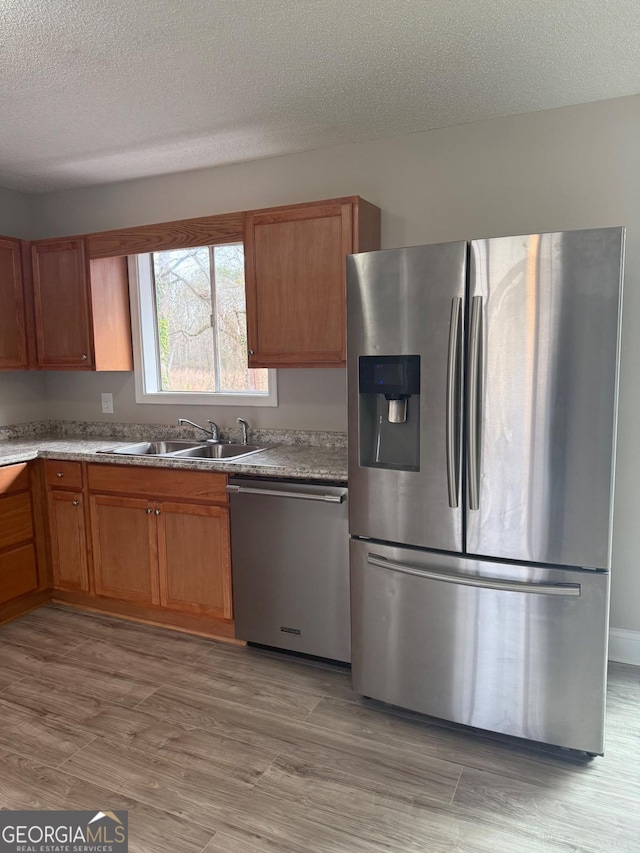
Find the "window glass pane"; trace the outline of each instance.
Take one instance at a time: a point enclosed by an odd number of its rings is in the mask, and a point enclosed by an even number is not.
[[[268,394],[268,369],[249,370],[247,362],[247,339],[244,270],[244,249],[243,243],[170,250],[151,253],[157,337],[159,390],[169,392],[202,392]]]
[[[217,245],[213,247],[213,261],[215,281],[215,302],[219,367],[219,390],[226,392],[268,392],[268,371],[264,369],[248,369],[247,356],[247,334],[244,271],[244,248],[242,244]]]
[[[208,246],[188,249],[172,250],[153,253],[159,353],[161,377],[161,389],[167,391],[215,391],[214,358],[214,344],[211,323],[211,289]]]

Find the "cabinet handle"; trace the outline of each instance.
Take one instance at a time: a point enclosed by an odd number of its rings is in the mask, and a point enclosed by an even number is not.
[[[78,506],[80,503],[80,501],[76,499],[72,500],[72,505],[74,506]]]
[[[159,509],[155,509],[154,511],[154,515],[157,516],[159,516],[161,514],[161,510]]]
[[[64,476],[63,472],[56,472],[56,477],[58,478],[62,478]]]
[[[248,352],[249,355],[252,356],[255,354],[253,349],[249,349]]]
[[[88,357],[87,354],[82,354],[81,356],[81,360],[87,360]]]
[[[152,508],[147,508],[145,511],[147,515],[151,515],[153,511]]]

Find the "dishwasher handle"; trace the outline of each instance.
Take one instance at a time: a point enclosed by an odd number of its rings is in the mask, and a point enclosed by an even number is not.
[[[326,494],[315,492],[301,492],[252,487],[235,485],[231,484],[226,487],[227,492],[231,494],[248,494],[304,500],[321,501],[333,503],[343,503],[345,498],[345,494]]]

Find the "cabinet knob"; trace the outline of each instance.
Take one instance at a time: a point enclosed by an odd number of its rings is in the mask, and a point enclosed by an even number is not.
[[[253,349],[249,349],[248,352],[249,355],[252,356],[255,354]]]
[[[58,478],[62,478],[64,476],[63,472],[56,472],[56,477]]]
[[[87,360],[88,357],[87,354],[82,354],[81,356],[81,360]]]
[[[146,512],[147,515],[151,515],[153,511],[152,508],[148,508],[147,507]]]
[[[80,503],[80,501],[76,499],[72,500],[72,505],[74,506],[78,506]]]
[[[161,514],[161,510],[159,509],[155,509],[154,512],[155,516],[159,516]]]

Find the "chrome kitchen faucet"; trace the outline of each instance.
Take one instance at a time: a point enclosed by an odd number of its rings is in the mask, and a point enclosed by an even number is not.
[[[210,425],[210,429],[205,428],[194,422],[188,419],[183,418],[179,418],[177,422],[181,425],[188,424],[204,432],[210,436],[207,440],[213,443],[218,443],[220,442],[218,425],[214,422],[207,419],[207,423]]]

